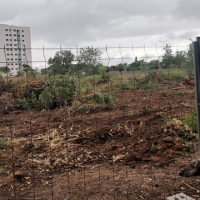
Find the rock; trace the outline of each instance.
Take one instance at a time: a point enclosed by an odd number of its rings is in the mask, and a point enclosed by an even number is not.
[[[160,161],[162,159],[159,157],[155,156],[151,156],[151,161],[156,162]]]
[[[169,142],[173,142],[174,139],[173,138],[168,136],[168,137],[163,138],[163,141],[171,143]]]

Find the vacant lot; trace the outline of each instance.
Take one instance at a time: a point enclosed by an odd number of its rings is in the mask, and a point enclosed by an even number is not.
[[[0,164],[1,168],[0,183],[0,199],[39,199],[43,200],[56,199],[164,199],[168,196],[182,192],[196,199],[200,199],[199,194],[200,182],[198,178],[182,178],[177,175],[182,167],[191,160],[197,158],[197,135],[193,133],[182,124],[186,114],[191,113],[195,106],[195,94],[193,88],[174,90],[172,88],[152,90],[124,90],[115,95],[117,102],[116,106],[105,106],[101,105],[85,106],[81,105],[75,109],[68,107],[43,112],[34,110],[24,111],[2,111],[0,115]]]

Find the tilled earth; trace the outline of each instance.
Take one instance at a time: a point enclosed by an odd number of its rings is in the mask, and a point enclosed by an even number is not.
[[[0,121],[0,137],[6,138],[6,146],[0,145],[0,166],[6,171],[0,177],[0,199],[73,199],[165,199],[169,196],[182,192],[196,199],[200,199],[199,195],[200,185],[198,177],[185,179],[177,175],[183,166],[193,159],[197,159],[197,135],[182,124],[185,114],[192,112],[195,106],[195,94],[193,89],[174,90],[170,89],[153,91],[138,90],[123,91],[115,97],[118,103],[114,107],[94,105],[90,107],[89,105],[74,109],[68,107],[45,112],[31,111],[2,111]]]

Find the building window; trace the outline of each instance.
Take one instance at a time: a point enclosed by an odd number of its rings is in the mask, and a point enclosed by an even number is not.
[[[9,50],[12,51],[12,49]]]
[[[14,46],[17,46],[17,44],[14,44]]]
[[[10,65],[10,63],[7,63],[7,65]]]
[[[9,40],[12,41],[12,39]]]
[[[9,46],[9,44],[6,44],[6,46]]]
[[[24,37],[24,35],[21,36]]]
[[[14,50],[17,51],[17,49]]]
[[[18,68],[15,69],[18,70]],[[17,62],[16,65],[18,64]]]
[[[13,31],[16,31],[16,29],[13,29]]]
[[[21,31],[24,32],[24,30]]]
[[[12,56],[14,54],[9,54]]]
[[[5,40],[8,41],[8,39]]]
[[[8,36],[8,34],[5,35]]]
[[[13,68],[10,69],[13,70]]]
[[[24,40],[21,41],[24,42]]]
[[[6,50],[9,51],[9,49]]]
[[[25,56],[25,54],[22,55]]]
[[[8,30],[11,31],[11,29]]]
[[[10,60],[8,57],[7,60]]]
[[[12,34],[9,34],[9,36],[12,36]]]
[[[16,34],[13,35],[16,36]]]
[[[17,60],[17,58],[14,59]]]
[[[10,64],[13,65],[13,63]]]
[[[10,59],[13,60],[13,58]]]
[[[17,56],[17,54],[14,55]]]
[[[9,56],[9,54],[6,55]]]
[[[8,31],[8,29],[5,29],[5,31]]]
[[[17,41],[15,38],[14,41]]]
[[[9,45],[12,46],[12,44]]]

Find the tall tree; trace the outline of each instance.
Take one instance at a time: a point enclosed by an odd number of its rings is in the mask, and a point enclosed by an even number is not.
[[[86,73],[86,74],[91,75],[95,70],[95,65],[101,64],[100,60],[102,53],[100,50],[101,49],[91,47],[87,46],[89,47],[81,48],[80,48],[77,56],[76,59],[77,60],[79,65],[83,68]]]
[[[194,67],[193,52],[193,45],[191,42],[189,45],[188,52],[186,54],[186,67],[188,71],[188,76],[191,77],[193,75],[194,71]]]
[[[27,85],[28,83],[28,78],[31,77],[35,77],[35,72],[30,65],[25,64],[21,65],[23,66],[23,71],[25,72],[27,80]]]
[[[74,56],[71,52],[71,51],[66,50],[62,50],[58,52],[57,51],[54,57],[52,58],[50,57],[48,61],[49,66],[50,65],[49,69],[50,69],[52,74],[54,75],[59,74],[66,74],[64,73],[68,72],[69,68],[71,64],[74,60]]]
[[[171,46],[170,47],[167,43],[166,45],[163,49],[165,53],[164,54],[162,57],[163,57],[162,62],[163,66],[161,67],[165,68],[169,68],[173,61],[173,56],[172,51],[173,53]]]
[[[186,57],[187,53],[184,51],[178,51],[177,49],[176,54],[175,58],[174,56],[174,61],[178,68],[181,68],[184,62],[185,64],[186,61]]]

